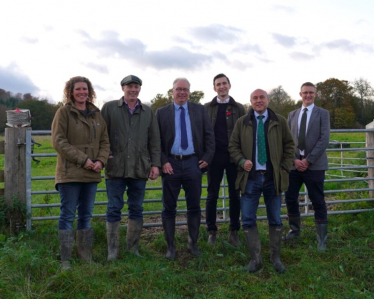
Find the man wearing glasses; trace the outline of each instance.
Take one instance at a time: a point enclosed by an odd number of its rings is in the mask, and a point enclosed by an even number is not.
[[[237,174],[237,167],[230,158],[228,150],[228,144],[235,124],[238,119],[245,114],[245,109],[242,104],[236,102],[229,94],[231,86],[229,78],[223,74],[219,74],[213,78],[213,84],[214,90],[218,95],[211,101],[204,105],[208,113],[214,129],[215,141],[215,153],[207,174],[208,178],[208,193],[206,201],[206,217],[207,229],[209,233],[208,242],[213,245],[215,245],[217,228],[216,222],[217,202],[221,185],[222,178],[225,171],[228,185],[229,195],[230,232],[228,242],[234,246],[238,246],[239,241],[238,234],[240,227],[240,223],[239,219],[240,213],[240,199],[239,194],[235,188],[235,182]]]
[[[261,250],[261,243],[256,221],[256,215],[261,195],[263,193],[269,227],[270,260],[276,271],[284,272],[285,268],[280,258],[282,235],[281,204],[281,193],[288,188],[288,177],[292,167],[294,144],[286,119],[280,115],[276,114],[268,108],[269,99],[267,94],[264,90],[258,89],[251,93],[251,108],[248,113],[236,122],[229,144],[229,153],[239,167],[236,183],[236,188],[241,190],[242,227],[251,257],[250,263],[244,268],[250,272],[254,272],[260,269],[262,265]]]
[[[171,104],[157,110],[156,115],[159,126],[161,139],[161,160],[162,170],[163,204],[162,219],[167,248],[166,259],[176,259],[174,236],[177,202],[181,187],[184,188],[187,207],[188,245],[189,252],[194,256],[199,256],[200,252],[197,245],[201,216],[200,202],[202,173],[212,160],[214,153],[214,134],[207,113],[202,105],[188,102],[190,91],[190,82],[185,78],[178,78],[174,80],[172,94],[175,101]]]
[[[295,148],[294,165],[289,177],[290,183],[288,190],[285,194],[285,199],[287,207],[290,230],[285,239],[290,240],[300,237],[300,214],[298,197],[301,186],[304,183],[307,189],[309,197],[313,205],[317,234],[318,245],[317,249],[323,252],[326,248],[327,232],[327,211],[324,196],[324,186],[325,172],[328,168],[328,161],[326,153],[326,148],[328,147],[330,135],[330,117],[328,111],[314,105],[314,100],[317,94],[315,85],[309,82],[305,82],[301,87],[302,107],[290,113],[288,117],[288,123],[295,142]]]

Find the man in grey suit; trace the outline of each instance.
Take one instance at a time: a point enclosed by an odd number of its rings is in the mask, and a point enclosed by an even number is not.
[[[323,251],[326,249],[327,229],[328,222],[326,205],[324,197],[324,186],[325,172],[328,168],[328,161],[326,153],[326,149],[329,143],[330,133],[330,117],[328,111],[314,105],[314,100],[316,96],[316,88],[314,84],[307,82],[301,86],[302,107],[291,112],[288,117],[288,123],[295,142],[295,150],[294,165],[289,177],[290,185],[285,195],[285,199],[287,207],[290,230],[286,237],[286,241],[300,237],[300,214],[298,198],[300,189],[303,183],[305,184],[315,212],[315,220],[317,232],[318,250]]]
[[[161,136],[161,160],[162,170],[163,204],[162,219],[165,237],[167,242],[167,248],[166,258],[171,259],[175,259],[175,245],[174,241],[176,210],[178,197],[182,186],[185,192],[187,207],[187,223],[189,235],[188,242],[188,249],[193,256],[199,256],[200,252],[197,246],[201,216],[200,200],[201,194],[201,185],[202,173],[211,162],[213,158],[215,146],[214,135],[210,120],[203,105],[188,102],[190,91],[190,84],[188,80],[184,78],[177,78],[173,83],[173,93],[174,103],[157,110],[156,114]]]

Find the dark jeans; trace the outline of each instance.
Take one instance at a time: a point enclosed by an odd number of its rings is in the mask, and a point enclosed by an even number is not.
[[[76,209],[78,213],[77,230],[86,229],[91,227],[90,223],[94,206],[95,196],[96,198],[97,183],[89,183],[74,182],[70,183],[60,183],[57,187],[60,195],[61,201],[59,227],[60,230],[71,230],[73,227],[73,222],[75,217]]]
[[[267,217],[269,226],[282,226],[281,215],[281,194],[277,195],[275,188],[273,179],[270,180],[266,178],[266,174],[262,174],[256,171],[254,179],[250,179],[247,181],[246,188],[244,193],[241,197],[242,223],[243,229],[246,228],[257,227],[256,221],[257,219],[256,215],[260,198],[262,192],[263,194],[266,207]]]
[[[225,169],[229,192],[229,204],[230,226],[230,230],[240,230],[240,224],[239,218],[240,214],[240,202],[239,191],[235,189],[235,183],[237,175],[237,167],[234,163],[230,163],[230,157],[228,153],[216,153],[211,163],[207,174],[208,178],[208,193],[206,201],[206,215],[207,229],[208,231],[212,230],[217,231],[216,221],[217,203],[222,179]]]
[[[162,174],[162,180],[163,194],[162,198],[163,204],[162,219],[175,218],[176,216],[177,200],[182,186],[185,193],[187,208],[187,216],[200,216],[201,214],[200,202],[201,194],[201,185],[202,173],[198,166],[198,158],[194,156],[184,160],[177,160],[170,157],[169,161],[173,169],[174,174],[171,175],[167,174]]]
[[[300,189],[303,183],[304,183],[307,188],[309,197],[313,205],[313,208],[315,212],[315,221],[321,223],[327,223],[327,210],[325,201],[324,196],[324,188],[325,170],[312,170],[308,169],[302,173],[296,170],[291,170],[289,177],[289,185],[288,189],[285,193],[285,199],[287,207],[288,215],[300,215],[298,198]]]
[[[146,180],[141,179],[123,178],[114,178],[112,179],[107,179],[106,184],[108,200],[107,211],[107,222],[117,222],[121,220],[121,211],[124,205],[124,201],[123,197],[127,187],[127,194],[128,214],[129,219],[138,220],[143,220],[143,204],[145,192]]]

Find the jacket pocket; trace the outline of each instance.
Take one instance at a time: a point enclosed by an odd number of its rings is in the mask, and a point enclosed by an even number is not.
[[[115,172],[117,171],[118,173],[118,169],[120,169],[121,168],[117,165],[119,161],[118,157],[117,155],[110,158],[108,159],[107,164],[105,168],[106,172],[106,176],[107,175],[111,177],[120,177],[122,176]]]
[[[148,178],[148,175],[151,167],[151,163],[150,158],[148,154],[148,152],[143,152],[139,154],[137,164],[136,162],[135,171],[135,176],[139,178]]]
[[[287,190],[289,185],[289,173],[288,173],[284,171],[282,170],[284,169],[280,169],[281,186],[281,191],[283,192]]]
[[[99,152],[99,148],[95,146],[92,148],[92,156],[91,160],[94,161],[92,160],[97,160],[97,159]]]

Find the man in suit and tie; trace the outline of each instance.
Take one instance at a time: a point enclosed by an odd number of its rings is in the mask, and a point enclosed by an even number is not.
[[[178,78],[174,80],[172,94],[174,99],[173,103],[157,110],[156,114],[161,136],[161,160],[162,170],[163,204],[162,219],[167,248],[166,258],[171,259],[175,259],[175,244],[174,240],[176,211],[178,197],[182,185],[185,192],[187,206],[188,246],[189,252],[194,256],[199,256],[200,252],[197,245],[201,216],[200,200],[201,194],[201,184],[202,174],[213,158],[215,146],[214,135],[210,121],[206,111],[202,105],[188,102],[190,91],[190,82],[185,78]]]
[[[290,230],[286,237],[286,241],[300,237],[300,215],[298,198],[300,189],[303,183],[306,187],[315,212],[315,220],[317,232],[318,250],[323,251],[326,249],[327,229],[328,222],[326,205],[324,197],[324,186],[325,172],[328,168],[328,161],[326,153],[326,148],[328,147],[330,135],[330,117],[328,111],[319,107],[315,106],[314,101],[316,94],[316,88],[314,84],[307,82],[301,86],[302,107],[291,112],[288,117],[288,123],[295,142],[295,148],[294,165],[289,177],[290,182],[288,190],[285,194],[285,199],[287,207]]]

